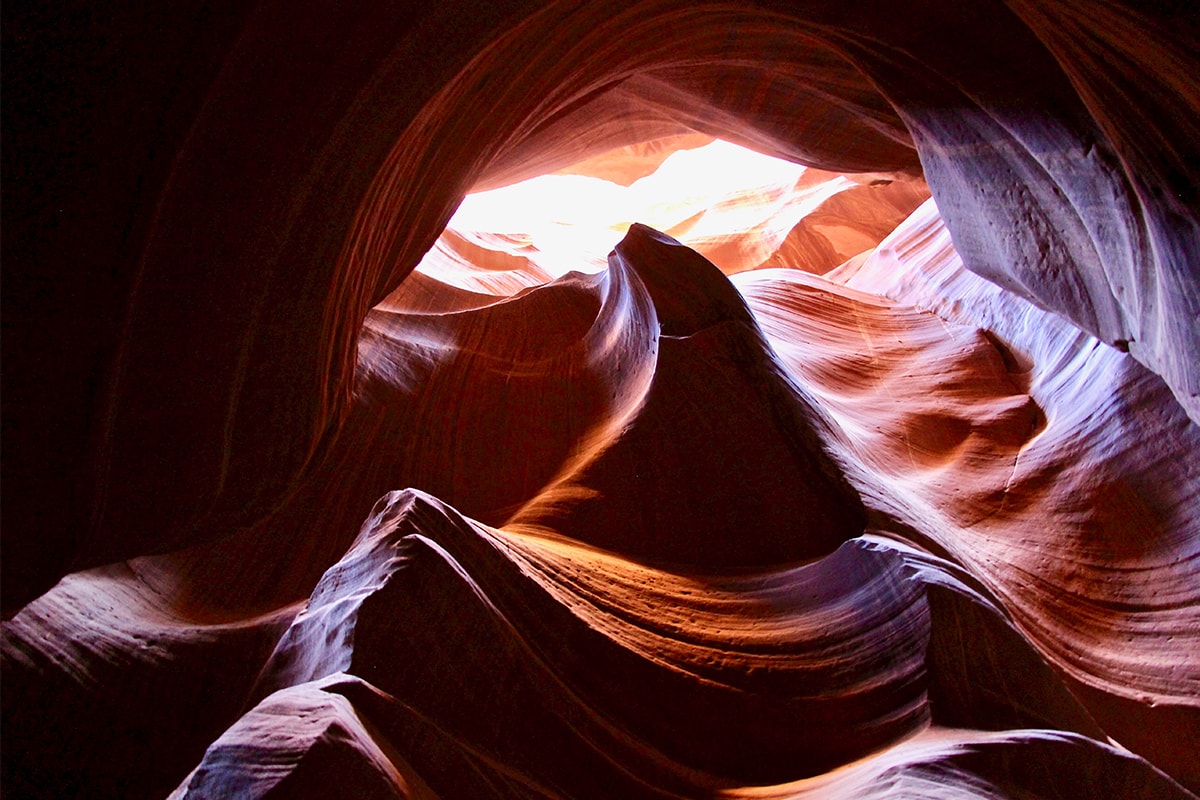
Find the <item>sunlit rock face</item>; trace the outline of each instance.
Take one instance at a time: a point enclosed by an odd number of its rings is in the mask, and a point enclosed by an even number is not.
[[[2,787],[14,797],[1189,797],[1200,788],[1200,431],[1199,427],[1196,18],[1184,9],[1013,2],[876,4],[524,3],[323,9],[264,4],[228,16],[197,8],[62,20],[6,7],[4,569]],[[518,192],[529,177],[552,193],[549,205]]]

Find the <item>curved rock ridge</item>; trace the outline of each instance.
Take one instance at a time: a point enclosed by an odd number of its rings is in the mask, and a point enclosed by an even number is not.
[[[325,459],[352,407],[360,324],[429,251],[463,194],[554,171],[615,148],[702,132],[830,171],[925,174],[970,269],[1059,313],[1159,373],[1193,419],[1197,418],[1197,154],[1196,19],[1187,4],[1071,3],[985,0],[969,18],[948,0],[856,7],[830,2],[539,2],[512,0],[481,9],[452,2],[398,12],[377,2],[296,12],[268,2],[249,9],[79,15],[62,36],[51,14],[19,12],[9,77],[17,115],[6,198],[11,209],[5,314],[6,513],[3,606],[8,617],[71,571],[215,541],[268,520]],[[805,233],[792,245],[823,259],[836,258]],[[81,143],[67,132],[96,131]],[[119,58],[104,42],[122,40]]]
[[[1005,603],[1064,668],[1100,681],[1107,691],[1148,702],[1200,705],[1200,582],[1200,545],[1194,533],[1200,529],[1200,429],[1169,402],[1163,383],[1131,359],[1080,333],[1060,318],[990,286],[964,270],[932,203],[909,219],[864,263],[831,277],[936,313],[941,324],[977,325],[993,346],[993,375],[1010,382],[1028,412],[1024,418],[992,416],[991,421],[1011,421],[1022,447],[1010,467],[1000,458],[993,466],[1007,475],[992,478],[1000,492],[977,503],[978,521],[955,512],[945,487],[934,488],[937,479],[905,480],[903,503],[920,502],[920,511],[897,509],[900,516],[930,534],[1005,598]],[[896,464],[877,478],[897,494]],[[1002,453],[1003,438],[993,438],[991,452]],[[956,496],[970,490],[965,480],[954,486]],[[1133,413],[1134,408],[1156,408],[1154,414]],[[971,471],[965,464],[954,472],[965,478]],[[1053,564],[1070,564],[1060,574]]]
[[[446,797],[1195,797],[1200,787],[1200,260],[1200,18],[1189,3],[1043,0],[840,2],[829,0],[505,0],[493,3],[178,3],[99,5],[82,15],[32,3],[4,3],[3,468],[0,784],[13,797],[313,796]],[[636,225],[612,255],[541,264],[522,230],[442,231],[465,195],[552,172],[628,184],[713,137],[789,161],[793,171],[653,230]]]
[[[829,277],[936,313],[945,320],[986,330],[1016,382],[1045,413],[1046,425],[1023,449],[988,516],[964,530],[957,524],[944,528],[944,502],[917,485],[893,512],[930,534],[1000,595],[1029,638],[1060,667],[1075,677],[1114,737],[1187,774],[1194,787],[1197,772],[1190,742],[1200,735],[1200,595],[1198,589],[1200,510],[1200,430],[1169,400],[1169,387],[1130,358],[1083,334],[1060,317],[1022,301],[964,270],[932,203],[918,212],[868,259]],[[1159,740],[1149,732],[1158,729],[1177,730],[1178,737]],[[895,477],[881,475],[873,480],[888,483],[895,498]],[[859,485],[865,497],[882,495]]]
[[[495,721],[467,738],[490,750],[523,728],[542,741],[560,741],[553,754],[521,753],[527,771],[560,770],[568,752],[594,750],[629,769],[670,757],[684,766],[721,776],[759,779],[820,772],[919,726],[925,716],[917,675],[927,635],[917,608],[917,593],[877,556],[846,553],[804,568],[713,582],[679,577],[560,539],[547,542],[479,527],[426,495],[409,492],[385,497],[344,559],[326,574],[263,672],[267,689],[303,683],[341,670],[361,676],[446,726],[476,731],[481,715]],[[478,621],[459,632],[429,630],[429,618],[451,613]],[[478,650],[457,666],[439,662],[420,640],[436,635],[445,654]],[[508,676],[505,692],[484,671]],[[665,615],[662,602],[669,597],[674,607]]]
[[[862,257],[870,252],[923,202],[928,199],[928,188],[923,180],[906,179],[902,176],[852,175],[845,176],[859,185],[834,195],[803,217],[787,235],[776,251],[759,268],[782,267],[823,274],[855,257]],[[723,255],[715,253],[710,257],[719,261]]]
[[[192,607],[221,619],[302,599],[329,563],[346,548],[364,507],[395,485],[412,485],[439,496],[482,522],[546,529],[647,558],[726,566],[808,558],[826,553],[864,528],[861,504],[827,455],[816,427],[829,426],[822,412],[778,367],[742,298],[717,269],[698,254],[647,228],[635,225],[603,275],[571,275],[503,300],[446,312],[375,310],[366,320],[360,341],[357,401],[328,460],[269,523],[221,542],[138,562],[164,579]],[[765,531],[755,542],[731,534],[744,526]],[[680,396],[689,396],[693,410],[681,417]],[[457,309],[461,292],[440,293]],[[286,562],[271,557],[283,547],[294,555]],[[796,486],[777,498],[783,485]]]
[[[658,355],[657,315],[649,297],[633,273],[616,271],[598,275],[570,275],[510,298],[460,301],[464,294],[444,286],[434,302],[452,310],[415,312],[377,309],[366,319],[360,338],[356,402],[329,457],[267,523],[216,543],[138,561],[142,568],[170,584],[172,595],[218,619],[259,611],[304,599],[324,570],[344,552],[359,526],[364,509],[397,484],[421,486],[488,524],[502,524],[564,472],[615,436],[640,407],[652,380]],[[288,560],[275,557],[282,549],[292,554]]]
[[[244,715],[210,747],[201,765],[189,775],[169,798],[234,797],[244,798],[306,796],[345,796],[359,798],[408,798],[424,800],[438,797],[396,751],[372,738],[369,725],[347,698],[318,683],[290,687],[269,697]]]
[[[163,797],[197,761],[210,742],[244,710],[242,705],[265,659],[300,608],[296,605],[223,623],[209,623],[188,614],[156,579],[133,566],[117,565],[68,576],[51,591],[4,623],[0,643],[0,667],[3,671],[3,788],[12,797]]]
[[[367,796],[780,797],[961,793],[1055,797],[1097,779],[1141,797],[1189,796],[1191,739],[1200,715],[1196,650],[1196,430],[1154,375],[1049,314],[984,284],[963,269],[931,202],[898,228],[875,253],[821,277],[798,270],[760,270],[727,277],[699,254],[649,227],[634,225],[601,275],[573,275],[490,302],[431,285],[425,310],[374,310],[362,329],[357,400],[333,457],[269,524],[211,545],[72,576],[4,625],[5,735],[34,726],[39,714],[92,720],[73,736],[30,739],[18,758],[5,740],[5,784],[45,797],[71,784],[49,778],[64,762],[101,794],[204,796],[314,796],[348,785]],[[1151,464],[1170,481],[1143,497],[1134,520],[1105,509],[1133,463]],[[385,494],[353,537],[355,509],[395,482],[424,487]],[[1176,415],[1169,444],[1150,435],[1171,419],[1129,413],[1147,405]],[[108,736],[93,757],[79,754],[102,723]],[[1119,425],[1145,432],[1116,442],[1101,435]],[[189,736],[144,738],[183,726]]]
[[[217,741],[176,796],[205,796],[199,776],[245,787],[306,773],[307,762],[333,758],[349,776],[398,774],[443,796],[466,796],[483,786],[495,796],[664,797],[928,796],[942,792],[981,797],[1056,797],[1081,785],[1109,787],[1125,796],[1188,797],[1187,792],[1143,760],[1111,746],[1057,675],[1017,634],[989,598],[960,579],[954,566],[875,536],[850,541],[832,555],[803,566],[725,575],[674,574],[566,540],[530,537],[470,522],[433,497],[410,490],[381,498],[346,556],[326,573],[265,667],[256,694],[267,697]],[[987,621],[971,620],[975,639],[964,648],[959,627],[973,614]],[[378,753],[400,754],[391,771]],[[981,693],[978,678],[1001,678]],[[973,716],[983,730],[959,727]],[[256,736],[253,727],[281,715]],[[299,706],[320,710],[296,719]],[[329,740],[329,727],[350,732]]]
[[[547,529],[629,555],[713,569],[766,564],[821,556],[862,530],[865,521],[859,499],[826,453],[819,429],[831,429],[822,412],[782,371],[741,296],[713,264],[666,235],[635,223],[610,257],[610,271],[634,274],[655,308],[660,337],[656,370],[640,408],[615,437],[597,447],[595,454],[509,521],[522,528]]]

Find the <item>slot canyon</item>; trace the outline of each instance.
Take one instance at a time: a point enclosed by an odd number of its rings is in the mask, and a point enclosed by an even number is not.
[[[12,0],[3,11],[3,476],[0,790],[9,798],[1190,798],[1200,790],[1200,12],[1172,0],[623,1],[38,3]]]

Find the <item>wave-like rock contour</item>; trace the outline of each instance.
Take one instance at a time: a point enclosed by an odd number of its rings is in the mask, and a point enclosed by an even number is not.
[[[45,697],[56,714],[81,713],[99,690],[115,734],[98,749],[113,787],[135,749],[158,767],[125,777],[140,791],[159,790],[188,754],[197,765],[173,796],[315,796],[352,785],[366,797],[891,796],[900,788],[1056,798],[1085,785],[1121,786],[1131,797],[1186,796],[1199,675],[1196,428],[1178,408],[1171,442],[1089,436],[1064,459],[1064,444],[1090,424],[1147,425],[1112,405],[1142,393],[1173,409],[1162,383],[1123,356],[1011,296],[978,288],[969,305],[944,306],[946,286],[969,280],[929,202],[868,257],[822,278],[798,270],[760,270],[727,277],[698,254],[648,227],[633,226],[601,275],[574,275],[490,304],[438,312],[374,311],[361,333],[357,406],[342,434],[345,448],[272,524],[218,543],[72,578],[5,624],[7,724],[33,726]],[[1125,516],[1107,512],[1129,458],[1159,465],[1164,484],[1140,496],[1136,544]],[[14,763],[7,780],[31,792],[78,743],[47,738]],[[358,501],[397,483],[426,488],[385,493],[353,540],[343,535]],[[147,725],[191,730],[192,742],[142,740]],[[164,688],[151,715],[137,706],[147,680]],[[215,691],[226,705],[198,706]],[[287,603],[315,584],[302,607]]]
[[[0,782],[12,797],[314,796],[591,797],[1191,796],[1200,789],[1200,279],[1198,19],[1188,3],[1042,0],[843,2],[636,0],[301,4],[265,0],[227,8],[182,1],[74,14],[28,2],[4,4],[3,601]],[[827,191],[788,180],[773,211],[753,192],[669,225],[696,248],[637,224],[606,261],[556,277],[506,231],[442,231],[466,193],[552,172],[631,183],[671,145],[718,137],[834,175]]]

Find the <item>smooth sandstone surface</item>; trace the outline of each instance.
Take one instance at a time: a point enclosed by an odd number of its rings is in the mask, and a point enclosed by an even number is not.
[[[1184,6],[1103,2],[907,3],[512,2],[309,7],[268,1],[226,11],[199,4],[65,16],[5,6],[3,673],[0,784],[13,797],[1013,797],[1190,797],[1200,790],[1200,328],[1197,15]],[[465,194],[548,174],[580,225],[599,223],[573,192],[604,193],[620,208],[717,138],[789,161],[771,180],[707,197],[656,229],[629,210],[611,245],[571,252],[529,231],[446,226]]]

